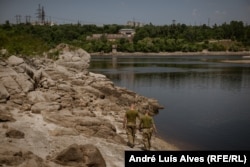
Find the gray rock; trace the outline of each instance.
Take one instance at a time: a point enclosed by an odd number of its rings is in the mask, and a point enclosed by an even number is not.
[[[72,112],[73,115],[77,116],[86,117],[84,116],[95,117],[96,115],[94,113],[88,110],[83,110],[79,108],[74,108]]]
[[[74,62],[81,61],[81,58],[77,56],[74,56],[70,59]]]
[[[74,69],[80,72],[83,71],[89,67],[88,63],[87,65],[86,62],[80,61],[73,62],[72,60],[72,62],[58,61],[57,60],[57,64],[65,67],[69,69]]]
[[[27,93],[28,92],[33,91],[35,87],[34,86],[34,81],[26,75],[19,75],[15,77],[15,80],[20,87],[22,88],[23,92]]]
[[[106,167],[106,163],[102,155],[99,150],[99,149],[92,145],[82,145],[72,144],[66,149],[61,152],[55,157],[54,161],[59,164],[61,165],[76,166],[84,166],[82,165],[97,167]]]
[[[73,92],[74,90],[71,85],[63,84],[59,84],[57,87],[58,90],[62,90],[66,92]]]
[[[25,69],[20,65],[21,66],[16,66],[12,68],[18,73],[25,73]]]
[[[63,62],[68,62],[72,61],[73,53],[74,52],[65,51],[67,52],[63,52],[63,54],[59,55],[59,60],[61,60]]]
[[[21,109],[21,111],[27,111],[31,110],[31,105],[29,104],[23,103]]]
[[[50,92],[49,92],[33,91],[31,93],[30,91],[27,95],[27,98],[29,101],[30,102],[33,104],[40,102],[52,102],[57,100],[60,99],[60,96],[57,94]]]
[[[6,102],[8,100],[10,96],[7,90],[1,82],[0,85],[0,102]]]
[[[13,101],[12,99],[13,103],[20,105],[23,105],[23,100],[21,99],[13,99]]]
[[[27,95],[27,98],[32,104],[40,102],[46,102],[47,101],[45,97],[43,92],[39,91],[31,91],[33,92],[29,92]]]
[[[104,75],[102,74],[92,73],[94,72],[89,72],[89,76],[99,79],[106,79],[108,78]]]
[[[50,135],[55,136],[67,136],[65,135],[70,136],[68,135],[73,136],[78,136],[79,134],[75,129],[71,128],[57,128],[55,129],[51,131],[50,130]]]
[[[1,65],[0,67],[0,78],[10,76],[14,76],[18,75],[16,71],[11,68],[7,66],[2,67]]]
[[[61,105],[55,102],[40,102],[35,104],[31,107],[32,114],[33,113],[41,113],[41,111],[47,111],[51,112],[54,111],[58,111],[61,107]]]
[[[60,56],[59,54],[59,60],[56,61],[56,64],[59,65],[60,65],[72,70],[73,69],[74,69],[80,72],[83,71],[84,71],[89,67],[90,55],[85,51],[81,49],[78,49],[74,51],[69,51],[68,49],[64,51],[63,52]]]
[[[74,75],[73,74],[72,72],[68,71],[66,67],[59,65],[55,63],[54,67],[52,68],[61,75],[70,76]]]
[[[64,150],[56,156],[55,161],[56,162],[62,165],[79,165],[80,163],[82,164],[86,162],[83,155],[82,156],[82,152],[80,148],[77,144],[74,144],[68,147],[68,148]]]
[[[11,76],[9,76],[1,78],[1,81],[2,83],[5,87],[9,93],[11,95],[18,94],[22,92],[22,90],[20,86],[18,84]]]
[[[17,57],[13,55],[9,57],[7,62],[9,62],[7,63],[13,66],[16,66],[21,64],[25,62],[24,61],[22,58]]]

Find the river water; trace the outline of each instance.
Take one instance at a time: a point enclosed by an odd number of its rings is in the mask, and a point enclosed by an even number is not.
[[[233,60],[242,59],[242,56],[104,56],[92,56],[91,61],[90,71],[104,74],[117,85],[134,91],[145,96],[157,99],[161,105],[165,106],[154,119],[159,132],[158,134],[169,142],[183,149],[190,150],[250,150],[250,64],[244,64],[224,63],[220,60]]]

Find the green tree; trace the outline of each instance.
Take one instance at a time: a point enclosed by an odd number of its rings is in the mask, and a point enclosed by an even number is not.
[[[145,30],[147,29],[141,28],[137,30],[135,35],[133,39],[134,43],[136,43],[141,40],[142,40],[147,37],[149,37],[149,33]]]

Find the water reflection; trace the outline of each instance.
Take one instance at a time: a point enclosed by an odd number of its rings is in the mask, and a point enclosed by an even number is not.
[[[250,95],[250,68],[249,64],[234,64],[220,63],[224,59],[239,59],[239,56],[229,56],[231,57],[219,56],[167,57],[140,57],[96,57],[92,58],[91,67],[91,71],[105,74],[118,85],[135,91],[140,94],[158,99],[161,104],[165,106],[164,110],[160,111],[160,116],[156,116],[156,123],[160,132],[166,139],[186,148],[187,144],[193,146],[190,148],[211,149],[250,149],[250,133],[249,129],[250,123],[250,107],[249,103]]]
[[[178,72],[174,69],[169,69],[168,72],[160,72],[160,69],[158,72],[154,72],[154,70],[151,70],[151,73],[146,73],[135,71],[131,70],[125,71],[120,70],[120,72],[118,75],[117,73],[113,74],[109,72],[106,73],[107,77],[122,86],[128,86],[133,89],[136,87],[144,86],[146,85],[150,87],[165,87],[173,89],[179,89],[180,87],[188,89],[206,89],[218,87],[222,89],[226,89],[230,90],[239,91],[249,85],[250,85],[249,76],[249,71],[241,70],[234,74],[226,72],[221,71],[213,72],[197,72],[184,71],[178,70]]]

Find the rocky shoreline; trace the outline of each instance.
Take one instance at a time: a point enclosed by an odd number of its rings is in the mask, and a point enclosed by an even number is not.
[[[126,146],[127,141],[125,131],[122,126],[124,112],[128,109],[131,103],[135,102],[139,111],[150,108],[153,114],[157,114],[161,107],[157,100],[141,96],[124,88],[115,86],[112,82],[103,75],[89,72],[88,70],[90,59],[90,55],[82,49],[76,49],[72,50],[68,45],[63,44],[54,49],[59,52],[59,59],[55,61],[45,58],[34,58],[30,59],[15,56],[11,56],[7,59],[0,59],[0,137],[0,166],[14,166],[23,167],[30,166],[34,167],[43,166],[49,167],[66,166],[87,166],[92,165],[98,167],[117,167],[124,166],[124,150],[140,150],[142,146],[141,143],[141,134],[137,133],[136,147],[132,149]],[[178,148],[168,143],[157,137],[153,137],[152,144],[154,150],[178,150]]]

